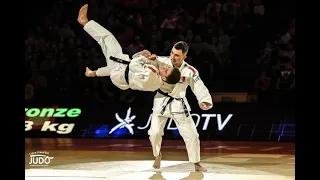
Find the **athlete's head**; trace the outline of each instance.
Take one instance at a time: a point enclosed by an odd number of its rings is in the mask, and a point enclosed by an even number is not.
[[[180,41],[176,43],[173,47],[171,52],[170,57],[172,64],[176,67],[180,67],[182,63],[187,56],[186,56],[188,52],[189,47],[186,42],[182,41]]]
[[[163,81],[164,81],[169,84],[175,84],[179,82],[180,80],[181,74],[178,68],[176,68],[165,66],[159,66],[159,73]]]

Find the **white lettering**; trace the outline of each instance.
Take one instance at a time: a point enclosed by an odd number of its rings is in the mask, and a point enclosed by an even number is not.
[[[150,124],[152,117],[152,113],[151,113],[148,120],[146,125],[143,127],[138,126],[137,128],[140,130],[142,130],[148,128]]]
[[[51,121],[45,121],[41,129],[41,131],[48,131],[48,130],[53,132],[57,132],[59,134],[67,134],[71,133],[75,125],[74,123],[64,123],[59,125],[58,123],[52,123],[51,125]],[[32,130],[34,123],[33,121],[25,121],[25,131],[29,131]],[[57,125],[57,130],[56,128]]]
[[[48,157],[48,155],[45,159],[45,164],[50,164],[52,158],[53,160],[53,157]]]
[[[221,115],[222,114],[217,114],[217,118],[218,128],[219,131],[222,131],[225,126],[229,121],[233,115],[234,114],[229,114],[226,118],[222,124]]]
[[[41,129],[41,131],[48,131],[48,130],[53,132],[55,131],[59,134],[70,134],[68,133],[72,132],[73,128],[75,124],[71,123],[70,124],[66,123],[60,124],[60,125],[57,123],[52,123],[52,125],[50,121],[45,121]],[[58,126],[57,129],[54,127]]]
[[[219,132],[220,131],[222,131],[229,121],[233,115],[234,114],[228,114],[228,115],[222,122],[222,115],[220,114],[201,114],[201,117],[199,114],[193,113],[191,116],[195,122],[195,126],[198,127],[200,122],[203,117],[204,119],[205,117],[203,127],[202,125],[202,130],[207,130],[209,123],[212,118],[216,118]],[[131,108],[129,108],[127,112],[127,115],[125,119],[120,118],[118,114],[116,112],[116,117],[119,122],[119,124],[113,128],[111,129],[113,130],[108,133],[110,134],[115,130],[119,128],[123,128],[125,126],[129,126],[129,127],[125,127],[129,130],[130,134],[133,134],[133,129],[132,131],[130,127],[133,127],[133,124],[130,124],[135,117],[135,115],[131,116]],[[137,129],[142,130],[144,130],[150,128],[151,123],[152,119],[152,113],[151,113],[145,125],[143,126],[137,126]],[[173,121],[175,121],[171,118],[170,118],[166,129],[169,130],[174,130],[178,129],[177,127],[173,125]]]
[[[74,123],[68,123],[70,124],[66,123],[62,123],[64,124],[60,124],[58,127],[57,133],[60,134],[67,134],[71,133],[75,125]]]
[[[49,121],[45,121],[41,129],[41,131],[47,131],[49,129],[51,131],[56,131],[55,126],[59,125],[57,124],[59,123],[55,123],[49,124],[52,122]]]
[[[192,115],[191,113],[191,117],[196,116],[197,118],[195,125],[197,127],[198,127],[200,120],[200,116],[197,114],[193,113]],[[193,118],[193,120],[194,120],[194,119]]]
[[[216,117],[216,114],[202,114],[202,117],[206,117],[202,130],[206,130],[207,128],[211,117]]]
[[[138,126],[137,128],[140,130],[143,130],[148,128],[151,122],[152,118],[152,113],[151,113],[147,122],[145,126],[143,127]],[[190,115],[192,116],[190,117],[194,117],[194,116],[198,119],[194,120],[196,121],[195,124],[197,128],[200,122],[200,115],[194,113]],[[178,128],[176,127],[171,127],[171,124],[173,119],[171,117],[168,123],[167,129],[170,130],[175,130]],[[202,116],[203,118],[203,115]]]
[[[50,164],[51,160],[52,159],[55,157],[46,156],[48,155],[36,154],[32,154],[34,155],[30,155],[30,159],[29,164],[31,166],[48,166]]]
[[[34,123],[33,121],[25,121],[25,131],[27,131],[31,130]]]

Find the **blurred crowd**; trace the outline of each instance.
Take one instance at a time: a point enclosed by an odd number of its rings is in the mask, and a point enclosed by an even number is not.
[[[25,70],[26,75],[25,98],[27,104],[41,106],[48,105],[78,104],[87,101],[95,103],[121,102],[132,103],[137,97],[137,93],[131,90],[121,91],[112,84],[109,78],[88,78],[84,76],[86,66],[92,69],[107,65],[99,45],[91,37],[86,34],[76,20],[79,10],[85,3],[89,4],[88,17],[110,30],[116,37],[122,46],[125,53],[132,55],[136,52],[147,49],[156,54],[166,56],[170,53],[172,46],[176,41],[183,40],[189,44],[190,48],[186,61],[197,68],[202,79],[211,92],[246,92],[257,95],[257,102],[288,102],[292,100],[295,87],[295,52],[294,48],[295,22],[289,7],[289,3],[280,5],[275,1],[247,0],[211,0],[194,3],[183,1],[171,2],[167,0],[134,0],[130,1],[110,0],[92,0],[88,1],[80,0],[60,0],[50,4],[41,14],[34,14],[40,20],[30,25],[25,42]],[[286,15],[277,16],[282,13]]]
[[[294,98],[295,86],[295,53],[294,36],[295,32],[294,23],[294,18],[291,25],[288,29],[285,34],[281,35],[273,41],[269,41],[265,43],[265,47],[260,51],[260,55],[257,59],[256,64],[259,70],[259,76],[255,79],[254,90],[258,93],[259,101],[263,103],[268,102],[285,102],[289,104],[294,103],[295,97]]]

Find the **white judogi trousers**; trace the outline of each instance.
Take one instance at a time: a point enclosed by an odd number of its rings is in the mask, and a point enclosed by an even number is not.
[[[123,54],[123,53],[121,45],[119,43],[112,33],[102,26],[93,20],[90,20],[83,28],[92,38],[96,40],[101,47],[103,53],[106,59],[107,65],[107,66],[98,69],[97,71],[97,75],[100,76],[110,76],[110,71],[113,70],[117,70],[124,69],[127,65],[111,60],[110,57],[111,56],[130,62],[131,60],[128,54]]]
[[[181,106],[180,102],[174,99],[169,105],[167,105],[166,109],[162,115],[159,111],[153,111],[150,129],[148,130],[149,137],[152,147],[154,156],[158,156],[160,152],[162,140],[162,136],[164,135],[164,131],[165,125],[169,117],[174,120],[179,132],[183,139],[185,143],[188,155],[189,161],[193,163],[197,163],[200,162],[200,144],[199,135],[196,128],[194,121],[191,116],[189,111],[189,115],[187,118],[185,113],[173,113],[175,112],[172,107],[176,105]]]

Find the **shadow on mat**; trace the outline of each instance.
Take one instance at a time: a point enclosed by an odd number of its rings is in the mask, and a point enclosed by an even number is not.
[[[149,180],[167,180],[162,176],[162,172],[158,171],[156,172],[155,173],[155,174],[150,177]]]
[[[201,180],[205,177],[204,176],[202,172],[191,172],[188,176],[181,179],[179,180]],[[167,180],[162,176],[162,172],[159,171],[157,172],[148,179],[150,180]]]
[[[186,177],[179,180],[201,180],[205,177],[204,176],[202,172],[190,172],[189,176]]]

